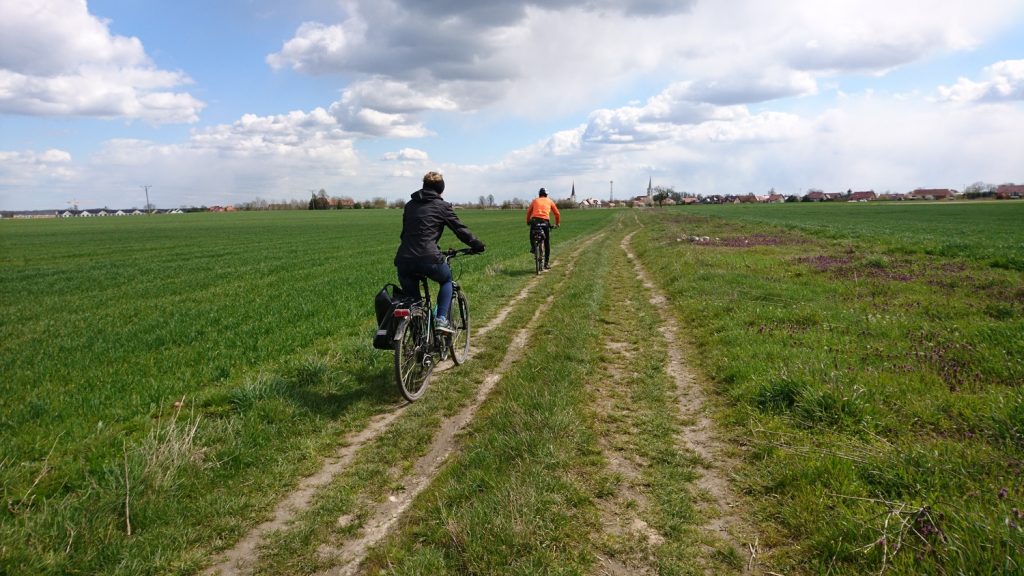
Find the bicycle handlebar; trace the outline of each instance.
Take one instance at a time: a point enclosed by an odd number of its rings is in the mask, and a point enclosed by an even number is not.
[[[441,252],[446,259],[450,259],[460,255],[470,255],[478,253],[471,248],[458,249],[450,248]]]

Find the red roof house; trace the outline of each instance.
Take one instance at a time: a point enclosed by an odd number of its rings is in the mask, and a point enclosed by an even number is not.
[[[909,192],[908,198],[913,199],[936,200],[954,199],[956,193],[954,190],[948,189],[916,189],[910,193]]]

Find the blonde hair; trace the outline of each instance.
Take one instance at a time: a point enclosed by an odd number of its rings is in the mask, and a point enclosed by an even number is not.
[[[430,171],[425,174],[423,178],[423,183],[425,184],[430,183],[443,182],[443,176],[441,173],[434,171]]]

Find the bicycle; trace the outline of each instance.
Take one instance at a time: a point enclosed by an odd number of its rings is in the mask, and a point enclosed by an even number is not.
[[[434,329],[435,311],[432,305],[428,281],[425,277],[420,279],[423,290],[423,297],[406,301],[407,305],[396,307],[393,312],[394,318],[400,322],[395,330],[394,347],[395,380],[401,394],[410,402],[418,400],[427,389],[432,372],[436,365],[450,357],[456,366],[463,364],[468,358],[470,342],[470,321],[468,300],[459,283],[453,279],[453,291],[448,319],[453,333],[438,332]],[[449,249],[441,254],[446,264],[458,256],[476,253],[471,249]]]
[[[531,250],[534,256],[535,264],[535,273],[539,275],[544,271],[544,252],[543,254],[544,242],[546,233],[545,226],[546,220],[535,219],[530,225],[531,231]]]

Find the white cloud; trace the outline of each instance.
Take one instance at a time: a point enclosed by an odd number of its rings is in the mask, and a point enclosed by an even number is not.
[[[792,114],[769,112],[752,115],[744,105],[718,106],[703,102],[699,91],[693,91],[691,83],[676,83],[653,97],[643,107],[629,106],[613,110],[599,110],[592,113],[583,131],[581,141],[593,144],[627,145],[664,141],[688,142],[701,141],[767,141],[793,138],[802,134],[797,117]]]
[[[341,101],[352,121],[368,121],[363,129],[370,133],[383,128],[385,133],[427,134],[415,115],[427,110],[472,112],[483,109],[529,117],[549,117],[600,105],[604,97],[639,79],[688,82],[691,100],[713,104],[748,104],[817,93],[819,79],[840,74],[881,74],[930,55],[973,47],[1022,10],[1014,0],[992,0],[980,11],[972,0],[890,2],[886,0],[795,0],[782,6],[749,0],[705,2],[561,0],[480,2],[388,0],[344,1],[346,17],[339,23],[304,23],[278,52],[266,57],[271,66],[315,74],[334,74],[357,78]],[[360,117],[362,107],[398,117]]]
[[[981,77],[938,88],[939,102],[924,98],[935,86],[900,86],[900,95],[885,90],[884,77],[915,61],[939,62],[951,52],[970,49],[1020,21],[1024,6],[1017,0],[990,0],[979,10],[974,1],[794,0],[780,4],[740,0],[677,2],[669,0],[494,0],[341,0],[342,18],[301,25],[266,62],[286,80],[291,72],[323,76],[316,83],[338,82],[336,102],[284,113],[238,114],[235,122],[197,128],[178,144],[117,138],[92,155],[76,154],[75,161],[48,153],[6,152],[0,170],[6,189],[68,185],[67,189],[121,190],[110,205],[132,205],[140,183],[153,183],[158,203],[233,203],[259,197],[307,197],[309,188],[358,197],[411,193],[430,159],[473,155],[473,160],[428,167],[445,172],[450,200],[474,200],[484,190],[499,197],[531,197],[539,186],[567,192],[574,180],[581,195],[606,197],[611,179],[619,197],[641,192],[647,181],[702,193],[845,188],[908,189],[919,185],[956,186],[960,181],[1020,181],[1012,151],[1024,125],[1022,60],[1008,60],[991,65]],[[36,37],[0,22],[0,112],[188,121],[194,119],[203,105],[179,88],[189,80],[181,73],[156,69],[138,39],[115,36],[79,2],[60,13],[57,1],[44,1],[53,26]],[[363,141],[389,139],[371,158],[358,153]],[[7,9],[24,28],[30,20],[20,3]],[[514,138],[516,149],[502,154],[501,141]],[[945,103],[995,103],[999,106],[949,106]],[[488,139],[476,151],[473,138]],[[537,137],[538,125],[551,135]]]
[[[381,78],[373,78],[368,80],[357,82],[346,89],[343,93],[340,103],[352,107],[364,107],[387,113],[417,112],[429,110],[452,111],[457,109],[456,103],[449,98],[442,94],[432,94],[422,92],[413,87],[409,83]]]
[[[140,40],[111,34],[107,23],[90,14],[84,0],[37,0],[30,2],[4,0],[0,22],[0,113],[40,116],[83,116],[136,119],[157,123],[195,122],[205,104],[189,94],[173,90],[192,81],[183,73],[159,70],[147,56]]]
[[[975,82],[965,78],[961,78],[952,86],[938,88],[940,99],[947,102],[962,103],[980,102],[985,103],[1015,101],[1024,100],[1024,60],[1009,60],[998,62],[984,69],[986,79],[979,82]]]
[[[298,71],[315,74],[336,71],[344,67],[348,51],[354,44],[363,42],[362,36],[366,28],[358,18],[352,18],[343,25],[327,25],[315,22],[304,23],[298,28],[293,38],[285,43],[280,52],[268,55],[266,59],[268,64],[275,69],[291,67]]]
[[[269,116],[245,115],[239,120],[229,125],[220,125],[193,132],[187,147],[192,149],[213,151],[220,155],[258,158],[262,161],[323,160],[346,161],[352,154],[352,135],[343,130],[335,118],[321,107],[310,112],[294,111],[285,114]]]
[[[499,162],[489,165],[445,168],[454,178],[453,197],[462,189],[485,186],[499,197],[524,196],[523,190],[547,185],[556,197],[565,197],[574,181],[578,195],[608,198],[611,179],[618,199],[641,193],[650,177],[658,184],[704,194],[762,192],[772,187],[787,194],[801,193],[812,187],[835,191],[854,189],[908,191],[916,187],[953,187],[980,180],[996,182],[1020,181],[1017,140],[1020,126],[1024,126],[1024,110],[1019,107],[965,107],[952,110],[920,97],[892,99],[865,92],[838,97],[832,108],[810,116],[771,111],[754,114],[741,106],[706,108],[701,115],[666,121],[657,119],[674,117],[654,110],[667,95],[679,94],[680,86],[671,86],[644,105],[595,112],[587,123],[510,153]]]
[[[60,181],[70,179],[75,173],[71,163],[72,157],[67,151],[56,149],[50,149],[42,152],[30,151],[0,151],[0,186],[17,186],[35,182],[39,180],[49,181],[54,180]]]
[[[429,156],[426,151],[412,148],[404,148],[397,152],[390,152],[383,155],[382,159],[386,161],[414,162],[419,163],[429,161]]]

